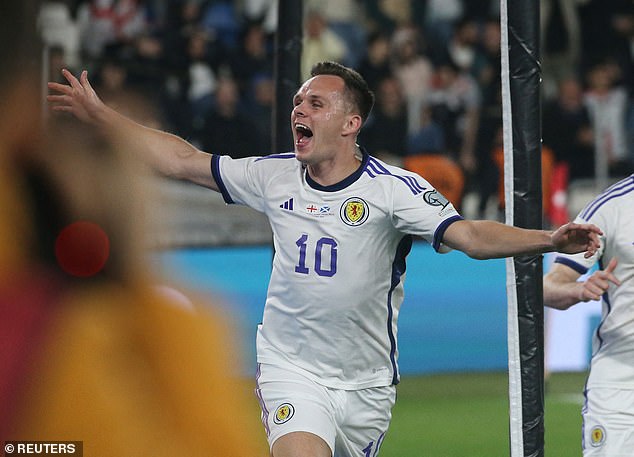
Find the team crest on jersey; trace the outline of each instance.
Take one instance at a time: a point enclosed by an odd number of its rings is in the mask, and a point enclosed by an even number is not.
[[[293,405],[289,403],[282,403],[276,410],[274,416],[274,422],[279,425],[288,422],[293,416],[295,411]]]
[[[590,434],[590,442],[593,447],[599,447],[603,445],[606,439],[606,431],[602,426],[598,425],[592,428]]]
[[[367,203],[363,199],[356,197],[351,197],[342,204],[340,212],[340,216],[344,223],[351,226],[357,226],[363,224],[368,219],[369,213],[369,208]]]

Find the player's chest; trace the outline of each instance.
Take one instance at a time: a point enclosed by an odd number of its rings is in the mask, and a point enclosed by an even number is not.
[[[352,236],[374,230],[384,230],[390,223],[390,209],[379,193],[365,190],[361,188],[357,190],[353,189],[346,192],[320,192],[304,188],[285,188],[281,187],[269,195],[268,210],[268,215],[274,229],[283,230],[315,230],[339,233],[346,233]]]

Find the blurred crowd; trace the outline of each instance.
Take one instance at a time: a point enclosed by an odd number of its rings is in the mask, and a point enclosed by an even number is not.
[[[39,23],[49,50],[50,80],[59,79],[62,66],[75,70],[87,68],[99,94],[108,103],[125,112],[130,96],[145,100],[143,111],[126,113],[144,123],[176,133],[206,151],[238,157],[269,154],[271,141],[271,111],[274,100],[274,35],[277,25],[277,0],[70,0],[44,2]],[[322,60],[335,60],[357,69],[367,80],[377,97],[374,111],[358,140],[371,153],[393,163],[404,164],[410,156],[441,155],[458,166],[464,180],[464,191],[478,194],[478,210],[482,215],[489,200],[499,195],[501,134],[500,31],[499,0],[305,0],[301,73],[306,78],[313,63]],[[615,178],[631,173],[634,168],[634,8],[630,0],[541,0],[541,49],[543,80],[543,124],[544,163],[563,169],[566,180],[593,178],[599,174]]]

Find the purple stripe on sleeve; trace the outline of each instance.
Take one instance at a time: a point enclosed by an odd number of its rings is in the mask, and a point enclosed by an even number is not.
[[[269,159],[286,159],[295,158],[295,154],[294,152],[290,152],[288,153],[272,154],[258,158],[254,161],[256,162]]]
[[[373,173],[376,175],[382,175],[391,176],[403,182],[411,191],[415,195],[417,195],[426,189],[426,188],[419,183],[414,177],[407,175],[396,175],[390,172],[390,171],[374,158],[370,158],[365,171],[367,172],[370,177],[374,178]]]
[[[616,193],[612,193],[604,197],[600,203],[595,206],[592,210],[586,211],[584,215],[582,216],[584,220],[589,221],[592,217],[604,204],[613,199],[630,193],[634,191],[634,186],[629,187],[631,188],[624,189],[620,192]]]
[[[588,270],[589,269],[568,258],[564,257],[556,257],[553,263],[557,263],[565,265],[572,269],[578,273],[584,275]]]
[[[607,189],[600,195],[587,205],[580,215],[581,218],[588,221],[600,207],[608,201],[619,196],[624,195],[630,192],[634,191],[634,175],[618,182]]]
[[[453,223],[460,220],[465,220],[461,215],[455,215],[441,222],[441,223],[437,228],[434,234],[433,241],[432,245],[435,251],[438,251],[442,242],[444,234],[447,228]]]
[[[233,204],[234,202],[229,193],[222,179],[220,171],[220,155],[213,154],[211,162],[211,168],[212,176],[218,187],[226,204]]]

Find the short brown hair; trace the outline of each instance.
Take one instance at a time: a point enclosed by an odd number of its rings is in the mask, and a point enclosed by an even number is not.
[[[375,98],[373,93],[369,88],[367,83],[361,75],[357,71],[336,62],[328,61],[323,61],[314,65],[311,70],[311,76],[324,75],[332,75],[337,76],[343,79],[348,98],[349,98],[358,110],[364,122],[366,121],[373,107]]]

